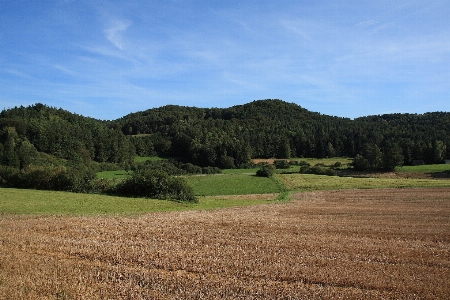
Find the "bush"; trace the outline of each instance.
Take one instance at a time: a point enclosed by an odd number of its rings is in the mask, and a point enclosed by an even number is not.
[[[188,185],[184,178],[169,176],[166,172],[160,171],[154,171],[144,170],[146,171],[136,172],[130,177],[124,180],[117,185],[114,190],[115,193],[124,196],[153,198],[192,202],[196,202],[198,201],[194,194],[193,189]]]
[[[222,173],[222,170],[220,168],[216,167],[212,167],[208,166],[210,167],[203,167],[202,170],[202,174],[218,174]]]
[[[311,166],[311,164],[305,161],[301,161],[297,164],[301,166],[301,167],[305,166],[309,166],[307,167]]]
[[[328,175],[326,176],[336,176],[337,174],[337,172],[335,170],[321,166],[316,166],[318,165],[314,166],[302,166],[300,169],[300,173],[305,174]]]
[[[190,163],[186,163],[181,166],[181,168],[187,172],[189,174],[202,174],[202,168],[200,166],[194,165]]]
[[[291,165],[290,164],[287,160],[275,160],[274,163],[274,167],[275,165],[276,169],[289,169]]]
[[[7,187],[29,189],[66,191],[81,192],[91,192],[92,186],[92,182],[95,177],[95,173],[91,170],[84,166],[60,167],[41,166],[29,165],[29,166],[21,170],[15,168],[0,166],[0,186]]]
[[[232,169],[236,167],[235,163],[235,159],[232,157],[228,156],[224,156],[220,158],[220,166],[224,169]]]
[[[362,171],[370,169],[370,165],[368,160],[361,155],[357,154],[355,158],[353,160],[352,164],[351,164],[355,170],[360,171]]]
[[[260,168],[256,173],[257,176],[264,177],[271,177],[275,174],[276,170],[275,166],[268,164],[262,164]]]

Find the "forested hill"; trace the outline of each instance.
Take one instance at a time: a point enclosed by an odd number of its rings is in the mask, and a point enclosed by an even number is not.
[[[450,157],[450,113],[440,112],[421,114],[393,114],[358,118],[354,120],[324,115],[306,110],[298,105],[278,100],[258,100],[247,104],[224,108],[200,108],[169,105],[127,115],[115,121],[105,122],[80,116],[60,109],[51,108],[41,104],[4,110],[0,114],[0,153],[4,165],[21,159],[18,153],[16,159],[11,153],[19,151],[22,144],[57,157],[120,163],[129,160],[136,153],[140,155],[159,155],[173,157],[202,166],[217,166],[225,168],[247,165],[250,158],[266,158],[354,156],[360,154],[369,157],[374,150],[383,152],[393,148],[402,155],[406,165],[413,159],[422,159],[429,163],[438,162]]]
[[[388,148],[400,147],[405,163],[410,163],[412,159],[423,159],[428,162],[437,162],[450,155],[450,113],[437,112],[420,115],[416,114],[394,114],[364,117],[353,120],[323,115],[309,111],[297,105],[279,100],[259,100],[246,104],[223,109],[215,108],[206,109],[175,106],[166,106],[128,115],[116,121],[115,125],[122,129],[125,134],[137,136],[136,143],[138,153],[148,150],[149,140],[157,153],[174,156],[203,165],[214,165],[225,166],[245,164],[249,157],[267,158],[346,156],[353,157],[357,154],[365,154],[376,145],[382,151]]]
[[[107,123],[68,112],[62,109],[51,108],[42,104],[38,104],[27,107],[17,107],[12,109],[4,110],[0,113],[0,156],[2,165],[24,168],[30,163],[41,164],[53,163],[50,158],[64,159],[88,165],[90,161],[120,163],[131,160],[134,155],[134,147],[129,137],[125,136],[120,130],[114,129]],[[39,155],[43,153],[52,157]]]

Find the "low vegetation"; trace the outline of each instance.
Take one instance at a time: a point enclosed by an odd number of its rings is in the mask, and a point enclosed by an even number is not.
[[[423,179],[405,178],[391,177],[393,178],[357,177],[348,177],[332,176],[303,174],[280,174],[279,177],[286,185],[290,190],[301,191],[328,190],[355,189],[367,189],[390,188],[403,188],[426,187],[450,187],[450,180]]]
[[[276,169],[275,165],[267,164],[268,163],[263,163],[257,171],[256,174],[256,176],[262,177],[266,177],[270,178],[271,177],[276,173]]]
[[[233,195],[265,194],[278,193],[280,192],[280,188],[276,181],[270,178],[257,176],[254,174],[225,174],[217,175],[195,176],[186,176],[185,178],[187,182],[193,189],[195,195],[204,196]]]
[[[135,172],[129,177],[121,181],[110,190],[109,193],[125,196],[151,198],[173,200],[177,201],[196,202],[198,201],[191,186],[189,186],[184,178],[171,176],[164,171],[144,170],[145,171]]]
[[[183,211],[188,210],[202,210],[217,209],[229,207],[235,207],[270,203],[277,199],[278,193],[267,194],[237,195],[203,196],[198,198],[198,202],[179,202],[153,199],[150,201],[144,198],[137,198],[103,195],[34,190],[29,190],[9,188],[0,188],[0,216],[11,215],[70,215],[74,216],[99,215],[112,215],[117,216],[136,215],[140,215],[151,212]]]

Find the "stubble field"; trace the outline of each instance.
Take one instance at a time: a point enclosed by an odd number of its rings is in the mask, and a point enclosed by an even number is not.
[[[450,292],[450,188],[431,189],[395,189],[324,191],[293,194],[289,203],[223,209],[210,211],[196,211],[153,213],[133,217],[105,216],[101,217],[27,216],[0,215],[0,299],[291,299],[449,299]]]

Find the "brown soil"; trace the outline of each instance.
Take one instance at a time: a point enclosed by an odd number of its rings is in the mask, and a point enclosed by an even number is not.
[[[450,299],[450,188],[437,189],[397,189],[326,191],[293,194],[294,200],[287,204],[264,205],[208,211],[197,211],[149,214],[139,217],[48,217],[0,215],[0,299],[439,299]]]

